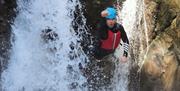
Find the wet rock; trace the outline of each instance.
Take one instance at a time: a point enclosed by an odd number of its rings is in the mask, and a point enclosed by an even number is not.
[[[70,84],[69,87],[71,89],[76,89],[78,87],[78,83],[76,82],[74,82]]]
[[[180,26],[179,27],[180,19],[179,20],[180,15],[179,0],[145,0],[146,7],[150,7],[145,10],[146,15],[146,19],[148,27],[148,35],[150,39],[149,44],[150,44],[148,48],[147,54],[145,55],[143,68],[141,70],[141,91],[179,91],[180,89],[180,75],[179,71],[180,65]],[[157,18],[153,18],[154,15]],[[152,34],[155,33],[155,35]]]
[[[58,34],[56,32],[49,28],[45,29],[42,31],[42,32],[41,36],[45,42],[51,41],[55,41],[55,40],[59,39]]]
[[[163,30],[164,32],[164,29],[170,26],[172,21],[176,16],[176,13],[179,11],[176,11],[176,9],[172,7],[168,8],[170,7],[166,7],[168,6],[168,3],[162,2],[160,2],[160,5],[158,7],[157,17],[156,21],[157,25],[156,26],[156,30],[155,30],[157,33],[158,34],[162,32]]]
[[[143,68],[143,72],[144,72],[142,76],[146,76],[144,77],[142,77],[142,86],[146,88],[143,88],[143,90],[144,90],[148,89],[145,87],[151,87],[151,90],[147,90],[150,91],[172,91],[172,88],[174,88],[176,81],[179,82],[178,80],[175,80],[179,64],[178,62],[179,58],[178,57],[179,53],[178,52],[178,56],[176,52],[175,52],[173,47],[176,46],[173,44],[173,40],[172,37],[171,37],[165,33],[164,33],[155,40],[152,43],[147,54],[147,56],[145,59],[144,67]],[[145,78],[146,77],[148,78]]]
[[[11,47],[10,39],[11,35],[11,26],[10,28],[11,21],[12,23],[15,16],[15,12],[14,10],[16,7],[16,0],[0,0],[0,65],[1,63],[0,68],[1,73],[3,69],[4,70],[5,69],[8,62],[7,60],[9,59],[9,54],[10,56],[9,50]]]
[[[145,4],[146,4],[144,12],[145,12],[145,17],[147,26],[149,41],[147,42],[151,42],[152,40],[153,39],[154,39],[156,35],[155,34],[155,29],[156,25],[155,27],[156,20],[156,16],[158,5],[157,3],[151,0],[152,1],[149,0],[145,0]]]
[[[59,38],[58,34],[50,28],[47,28],[43,30],[42,31],[41,35],[40,35],[45,46],[50,53],[54,53],[57,52],[57,47],[55,46],[56,42]],[[62,43],[61,42],[60,46],[64,45]]]

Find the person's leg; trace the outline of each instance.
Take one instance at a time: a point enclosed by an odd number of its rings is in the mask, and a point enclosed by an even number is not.
[[[101,91],[103,87],[104,88],[110,86],[111,82],[111,78],[113,77],[114,66],[114,62],[112,60],[111,62],[109,58],[107,58],[107,60],[103,60],[106,59],[106,57],[105,56],[109,57],[107,56],[110,54],[111,54],[113,53],[99,48],[95,48],[97,49],[93,49],[94,53],[94,55],[90,57],[90,62],[87,63],[85,68],[82,67],[82,64],[79,64],[79,67],[84,76],[87,78],[88,88],[92,91]],[[101,61],[95,61],[98,59],[104,59]]]
[[[111,88],[109,87],[111,83],[111,79],[113,78],[115,68],[115,64],[114,61],[110,60],[113,59],[110,57],[113,57],[109,54],[112,54],[113,56],[112,52],[107,52],[102,50],[99,52],[100,53],[96,55],[99,57],[101,57],[101,60],[95,63],[97,64],[92,68],[96,68],[92,70],[94,71],[91,70],[91,72],[95,72],[96,74],[96,76],[91,78],[94,78],[92,82],[93,82],[93,87],[95,83],[97,87],[100,88],[109,88],[107,89]],[[98,81],[97,79],[98,77]],[[100,90],[99,88],[98,90]]]

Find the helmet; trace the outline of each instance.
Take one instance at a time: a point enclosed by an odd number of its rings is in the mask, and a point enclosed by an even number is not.
[[[115,19],[117,14],[116,9],[112,7],[109,7],[105,10],[108,12],[108,16],[106,16],[106,19]]]

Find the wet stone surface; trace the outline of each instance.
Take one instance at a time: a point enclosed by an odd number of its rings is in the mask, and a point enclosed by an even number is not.
[[[11,29],[10,24],[12,24],[13,20],[13,19],[15,16],[15,11],[14,11],[16,7],[16,0],[0,0],[0,65],[1,63],[0,68],[1,73],[3,69],[4,70],[6,65],[7,65],[8,62],[7,61],[9,58],[9,50],[11,46],[10,40],[11,34]]]

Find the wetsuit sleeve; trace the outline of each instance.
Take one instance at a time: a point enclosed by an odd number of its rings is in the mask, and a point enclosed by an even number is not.
[[[124,52],[123,55],[127,57],[128,56],[129,44],[129,40],[123,26],[119,24],[118,27],[119,29],[117,30],[120,30],[123,43]]]

